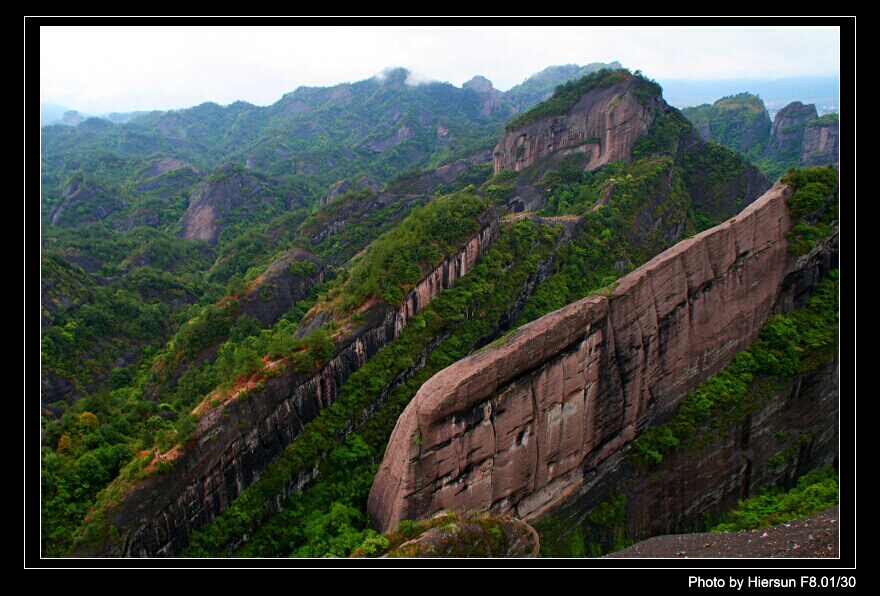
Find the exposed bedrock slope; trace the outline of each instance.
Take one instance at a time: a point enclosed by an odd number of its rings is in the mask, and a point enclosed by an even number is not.
[[[409,318],[476,265],[478,259],[497,239],[500,233],[497,212],[492,207],[477,218],[482,227],[465,241],[458,252],[439,265],[410,291],[397,308],[381,300],[366,309],[364,324],[336,340],[334,357],[313,374],[299,374],[289,365],[280,376],[266,379],[262,389],[250,391],[246,401],[232,398],[205,413],[198,423],[194,443],[174,459],[172,471],[145,479],[135,486],[115,509],[108,513],[108,520],[120,533],[91,550],[85,546],[78,554],[139,557],[174,556],[187,546],[189,534],[203,525],[212,522],[249,486],[258,479],[264,467],[279,457],[283,450],[319,412],[333,403],[347,378],[403,330]],[[278,494],[271,506],[278,506],[287,494],[302,487],[292,486]],[[303,476],[293,482],[306,483],[311,479]]]
[[[668,420],[685,394],[723,367],[754,340],[769,314],[800,305],[811,288],[836,262],[836,235],[828,245],[796,259],[788,251],[790,186],[778,184],[733,219],[679,243],[620,280],[610,297],[592,295],[522,327],[505,344],[459,361],[428,380],[398,420],[370,495],[368,510],[375,526],[384,532],[403,519],[419,519],[447,508],[489,508],[532,521],[574,502],[605,499],[609,479],[627,457],[625,447],[649,426]],[[693,491],[682,499],[713,499]]]

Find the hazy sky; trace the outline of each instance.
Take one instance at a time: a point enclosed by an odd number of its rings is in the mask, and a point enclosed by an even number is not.
[[[416,77],[444,81],[460,86],[475,75],[485,76],[503,91],[550,65],[617,61],[662,83],[664,79],[763,77],[770,79],[806,75],[839,75],[841,33],[838,27],[676,27],[452,26],[446,27],[328,26],[140,26],[132,19],[133,26],[40,26],[40,98],[89,114],[140,110],[185,108],[210,100],[225,105],[240,99],[258,105],[269,105],[299,86],[327,86],[366,79],[389,67],[404,66]]]

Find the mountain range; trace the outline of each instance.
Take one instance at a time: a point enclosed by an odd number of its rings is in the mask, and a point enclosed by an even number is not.
[[[267,107],[240,102],[42,127],[41,550],[43,556],[202,557],[303,557],[391,555],[558,556],[602,555],[653,535],[716,526],[736,503],[767,487],[792,488],[807,472],[837,465],[837,173],[833,122],[802,104],[787,106],[772,125],[760,98],[740,95],[682,112],[667,103],[660,84],[614,63],[550,67],[503,93],[478,76],[458,88],[446,83],[409,84],[406,69],[389,69],[380,77],[323,88],[298,88]],[[444,538],[452,533],[473,550],[455,551]],[[767,165],[786,170],[768,179]],[[835,481],[830,471],[814,482]]]

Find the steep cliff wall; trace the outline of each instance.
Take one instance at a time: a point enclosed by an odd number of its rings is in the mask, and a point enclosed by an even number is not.
[[[568,152],[582,152],[591,157],[586,169],[592,170],[611,162],[620,160],[631,161],[632,149],[638,138],[647,134],[648,128],[658,115],[670,109],[659,96],[644,105],[632,92],[640,84],[636,78],[630,77],[615,85],[604,89],[596,89],[584,94],[567,114],[542,119],[505,134],[496,146],[494,154],[494,170],[496,174],[502,170],[522,171],[545,157],[562,149]]]
[[[712,219],[720,221],[762,195],[772,185],[756,167],[746,163],[732,151],[720,148],[703,139],[684,116],[665,102],[659,89],[635,76],[629,76],[606,88],[594,87],[584,92],[563,115],[516,119],[494,149],[494,171],[496,175],[505,170],[520,172],[509,192],[508,207],[514,212],[543,210],[554,185],[543,183],[547,172],[587,170],[594,171],[613,162],[642,163],[646,160],[666,154],[674,159],[666,184],[672,186],[674,177],[682,180],[694,207]]]
[[[263,468],[279,457],[283,450],[319,412],[333,403],[346,379],[384,346],[400,334],[410,317],[476,265],[477,260],[500,236],[497,212],[492,207],[478,218],[482,228],[466,240],[457,253],[439,265],[409,292],[397,308],[381,301],[372,305],[364,312],[364,324],[335,340],[335,357],[313,374],[300,374],[289,365],[280,376],[266,379],[262,388],[250,390],[247,399],[226,398],[222,404],[207,411],[199,421],[193,444],[175,458],[170,471],[141,481],[127,494],[118,507],[108,513],[108,521],[120,531],[117,537],[105,541],[90,553],[83,548],[79,554],[141,557],[174,556],[188,544],[188,534],[214,519],[251,484],[258,479]],[[294,486],[276,496],[276,506],[290,491],[298,488]],[[307,475],[294,481],[302,484],[310,480]]]
[[[798,301],[810,282],[837,257],[834,248],[797,258],[790,256],[786,234],[791,224],[787,200],[792,188],[778,184],[736,217],[701,234],[681,242],[622,279],[610,296],[591,296],[524,326],[503,345],[463,360],[437,374],[424,385],[398,421],[370,495],[368,511],[376,527],[386,531],[402,519],[417,519],[447,508],[490,508],[526,519],[538,518],[573,501],[596,496],[590,489],[602,484],[625,456],[623,448],[648,427],[669,418],[684,395],[728,363],[734,355],[753,341],[768,315]]]
[[[839,127],[837,126],[808,123],[805,129],[800,158],[802,163],[810,165],[814,164],[821,165],[839,162]]]

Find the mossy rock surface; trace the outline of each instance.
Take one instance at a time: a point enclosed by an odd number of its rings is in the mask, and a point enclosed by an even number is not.
[[[394,532],[387,534],[389,546],[386,552],[375,554],[385,558],[537,558],[540,546],[537,532],[528,524],[518,519],[481,512],[455,512],[447,511],[423,522],[405,522]]]

